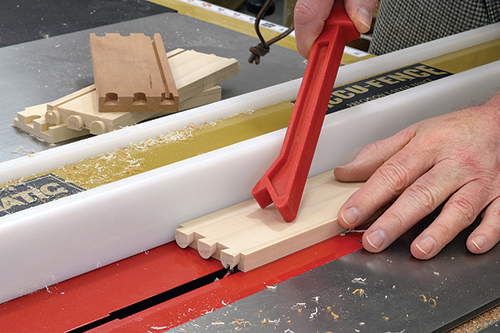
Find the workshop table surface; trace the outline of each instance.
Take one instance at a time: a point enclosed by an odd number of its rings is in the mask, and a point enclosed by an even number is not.
[[[107,33],[119,33],[126,35],[133,33],[143,33],[151,37],[154,33],[160,33],[167,51],[180,48],[236,59],[240,62],[240,71],[236,76],[221,83],[223,100],[232,97],[302,77],[306,63],[296,51],[277,45],[273,45],[270,53],[263,58],[260,65],[248,64],[249,47],[258,44],[258,39],[193,18],[176,13],[165,13],[152,16],[39,40],[0,48],[0,85],[2,92],[0,96],[0,162],[47,149],[51,146],[13,127],[13,120],[24,108],[44,103],[50,102],[94,83],[92,63],[89,47],[89,33],[102,34]]]

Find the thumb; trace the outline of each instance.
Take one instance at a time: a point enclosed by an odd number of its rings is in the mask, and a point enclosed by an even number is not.
[[[339,180],[349,182],[365,181],[383,164],[408,144],[416,134],[416,125],[413,125],[389,138],[372,143],[361,149],[351,161],[334,169],[334,176]]]
[[[371,25],[374,12],[379,0],[346,0],[344,5],[347,13],[353,22],[355,26],[360,33],[367,33],[371,29]]]

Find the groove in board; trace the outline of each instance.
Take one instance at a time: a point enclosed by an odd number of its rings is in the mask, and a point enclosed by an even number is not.
[[[341,205],[364,183],[344,183],[337,181],[331,171],[309,179],[306,186],[297,218],[291,223],[284,222],[278,210],[272,205],[262,210],[253,198],[249,200],[188,222],[181,224],[175,233],[176,242],[182,248],[189,246],[196,248],[203,258],[213,257],[220,260],[224,267],[234,268],[237,264],[239,270],[248,271],[278,259],[341,233],[346,230],[338,224],[337,216]]]
[[[14,122],[15,126],[47,142],[54,143],[91,134],[99,134],[114,130],[124,126],[132,125],[138,122],[168,114],[164,112],[138,112],[134,113],[126,112],[99,112],[97,96],[94,84],[47,104],[42,104],[27,108],[23,111],[18,112]],[[221,87],[215,85],[237,73],[239,69],[238,60],[223,58],[213,55],[209,55],[194,51],[187,51],[183,49],[176,49],[167,53],[180,97],[179,110],[181,111],[221,100]],[[200,67],[200,63],[210,64],[211,69]],[[72,124],[67,124],[67,119],[74,115]],[[81,123],[84,127],[79,130]]]
[[[128,36],[123,36],[117,33],[109,33],[102,36],[90,35],[90,48],[92,56],[95,83],[98,96],[100,112],[143,112],[154,111],[173,112],[178,111],[179,103],[179,96],[160,34],[154,34],[153,39],[143,34],[133,33]]]

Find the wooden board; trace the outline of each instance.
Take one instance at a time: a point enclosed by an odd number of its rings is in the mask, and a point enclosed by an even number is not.
[[[42,104],[27,108],[23,111],[17,113],[17,118],[14,119],[14,125],[20,129],[46,142],[55,143],[80,137],[90,134],[89,129],[84,129],[81,131],[77,131],[67,128],[66,124],[62,123],[58,125],[54,125],[48,124],[45,120],[45,115],[47,108],[47,104]]]
[[[190,50],[177,49],[167,53],[179,95],[179,111],[217,101],[221,99],[219,88],[209,89],[221,82],[237,74],[239,70],[238,60],[219,57],[214,55],[209,55]],[[49,104],[46,117],[46,121],[57,126],[61,122],[66,123],[68,127],[77,130],[81,128],[91,129],[93,123],[96,129],[92,134],[100,134],[101,130],[105,132],[113,130],[168,113],[155,111],[131,113],[127,112],[100,112],[98,106],[97,92],[93,91],[87,95],[82,95],[82,100],[71,99],[66,103],[58,105]],[[103,123],[94,123],[96,121],[100,121]],[[66,121],[71,118],[69,123]]]
[[[160,34],[154,34],[153,40],[143,34],[134,33],[127,36],[123,36],[117,33],[110,33],[103,36],[90,35],[90,48],[92,56],[95,83],[98,96],[100,112],[134,112],[138,111],[145,112],[151,111],[174,112],[179,110],[179,96]]]
[[[31,107],[17,113],[17,118],[13,120],[15,126],[47,142],[54,143],[90,134],[100,134],[131,125],[144,120],[164,115],[169,113],[156,111],[144,112],[99,112],[97,95],[94,84],[52,102]],[[221,87],[215,85],[234,75],[240,70],[237,60],[220,57],[182,49],[176,49],[167,53],[179,95],[179,111],[214,102],[221,100]]]
[[[173,75],[179,92],[179,102],[189,99],[203,91],[228,79],[236,75],[239,71],[239,64],[237,59],[220,57],[212,54],[206,54],[190,50],[186,51],[181,49],[178,49],[168,53]]]
[[[278,210],[272,205],[264,209],[260,208],[254,199],[249,200],[236,205],[182,224],[175,232],[176,243],[183,248],[190,246],[197,249],[203,258],[213,257],[220,260],[224,266],[232,268],[238,265],[238,269],[242,271],[248,271],[339,234],[346,230],[338,224],[337,215],[340,207],[355,191],[361,187],[362,183],[342,183],[336,180],[331,171],[308,180],[304,193],[301,206],[296,220],[290,223],[284,222]]]
[[[70,99],[66,102],[61,104],[54,102],[47,104],[42,104],[27,108],[23,111],[17,113],[17,118],[14,119],[14,125],[24,131],[46,142],[55,143],[91,134],[98,135],[125,126],[129,126],[141,121],[165,115],[163,112],[119,113],[99,113],[97,106],[97,95],[93,84],[73,94],[80,93],[76,98]],[[180,111],[221,100],[221,86],[215,86],[191,98],[180,103]]]
[[[79,131],[85,128],[89,129],[91,134],[97,135],[101,134],[140,122],[141,121],[168,114],[169,113],[152,111],[146,112],[110,112],[104,113],[98,111],[98,100],[96,88],[80,96],[80,98],[69,101],[50,111],[45,114],[45,118],[48,123],[58,125],[57,121],[67,124],[68,128]],[[213,87],[213,88],[201,93],[193,100],[184,100],[179,106],[179,111],[220,100],[221,92],[221,87]]]
[[[210,0],[206,2],[212,3],[218,6],[226,8],[233,10],[237,10],[245,1],[246,0]]]

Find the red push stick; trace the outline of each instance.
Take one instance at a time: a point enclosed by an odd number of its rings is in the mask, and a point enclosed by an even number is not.
[[[359,37],[359,33],[345,11],[343,1],[336,0],[322,32],[313,45],[309,59],[279,156],[253,189],[252,193],[259,205],[264,208],[273,202],[286,222],[292,222],[297,214],[309,171],[322,127],[344,49],[346,43]]]

